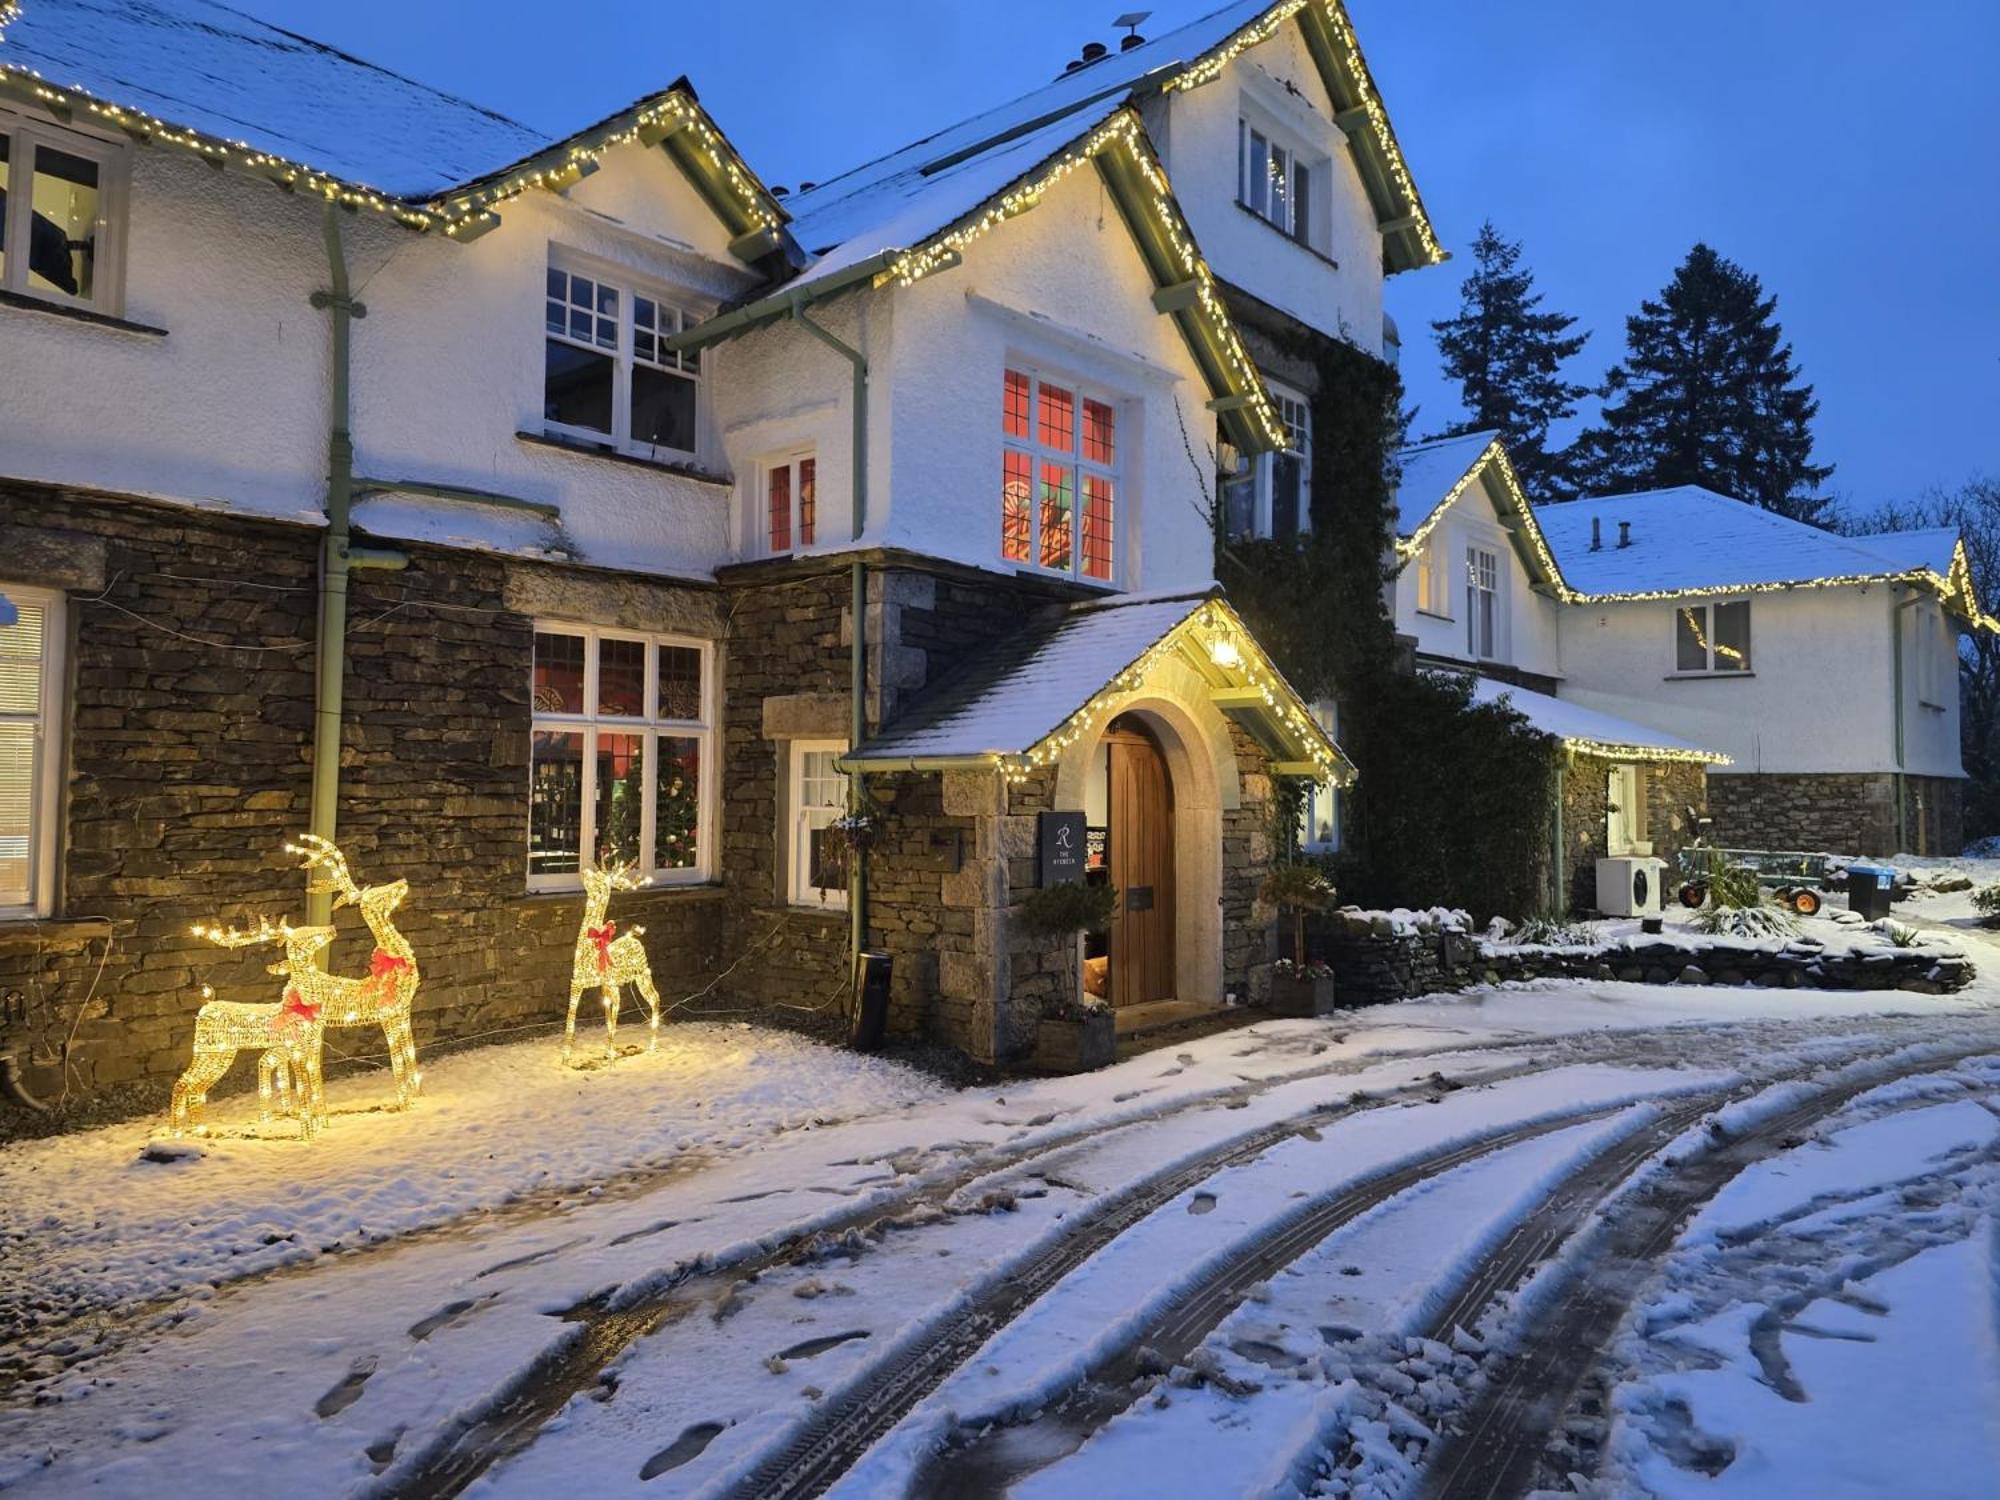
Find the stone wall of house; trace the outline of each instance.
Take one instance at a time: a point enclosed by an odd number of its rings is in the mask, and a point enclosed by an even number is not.
[[[1222,926],[1224,990],[1246,1004],[1261,1005],[1269,998],[1275,948],[1277,910],[1260,899],[1259,891],[1273,861],[1273,782],[1269,773],[1270,757],[1255,739],[1233,720],[1230,727],[1242,791],[1238,808],[1223,812]]]
[[[1571,910],[1590,911],[1596,904],[1596,861],[1606,855],[1608,774],[1616,762],[1595,756],[1577,756],[1567,769],[1563,784],[1563,824]],[[1672,889],[1671,871],[1682,848],[1692,842],[1698,830],[1694,820],[1707,811],[1710,782],[1703,764],[1690,762],[1658,762],[1645,764],[1643,777],[1647,809],[1647,827],[1653,855],[1668,862]]]
[[[1903,816],[1899,827],[1896,778],[1892,773],[1719,773],[1710,778],[1711,842],[1726,847],[1799,850],[1883,856],[1900,852],[1957,853],[1962,841],[1962,783],[1952,778],[1905,776]]]
[[[319,532],[314,528],[27,485],[0,489],[0,577],[66,589],[70,682],[58,912],[47,922],[0,924],[0,1050],[14,1054],[28,1087],[91,1109],[154,1108],[185,1063],[202,984],[224,1000],[274,1001],[269,950],[224,951],[191,937],[192,923],[303,916],[304,879],[282,846],[306,827],[309,793]],[[360,881],[409,880],[412,892],[398,916],[424,971],[414,1022],[420,1048],[552,1025],[563,1015],[580,900],[525,893],[532,616],[554,600],[604,587],[588,572],[417,545],[404,571],[358,571],[352,576],[339,838]],[[618,898],[620,925],[644,924],[656,976],[669,999],[714,968],[721,928],[714,892],[659,890]],[[370,941],[350,912],[329,958],[336,971],[363,972]],[[713,611],[702,590],[664,590],[683,618]],[[0,1105],[0,1132],[46,1129],[49,1120]],[[339,1041],[341,1052],[381,1056],[379,1036],[357,1031]],[[657,617],[657,599],[633,604]]]

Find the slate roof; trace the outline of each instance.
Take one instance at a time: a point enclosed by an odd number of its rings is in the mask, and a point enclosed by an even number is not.
[[[1949,574],[1952,547],[1939,544],[1937,533],[1910,533],[1917,540],[1843,537],[1698,486],[1681,487],[1537,506],[1534,513],[1571,587],[1587,595],[1725,590],[1760,585],[1806,583],[1845,578],[1879,578],[1930,566],[1942,578]],[[1600,522],[1602,545],[1593,552],[1590,545],[1592,520]],[[1618,547],[1619,522],[1630,522],[1630,546]]]
[[[1481,704],[1504,703],[1523,715],[1532,727],[1568,743],[1587,742],[1599,754],[1607,746],[1630,752],[1618,758],[1628,759],[1701,757],[1717,764],[1729,764],[1730,758],[1649,726],[1642,725],[1538,692],[1482,676],[1474,679],[1473,700]]]
[[[1404,447],[1399,453],[1400,480],[1392,501],[1394,530],[1399,537],[1410,537],[1443,502],[1500,434],[1492,429],[1439,439]]]
[[[1848,537],[1852,544],[1883,557],[1900,569],[1928,568],[1942,577],[1950,576],[1961,535],[1955,528],[1946,527],[1902,532],[1875,533]]]
[[[400,198],[423,200],[503,168],[559,142],[558,137],[210,0],[22,0],[20,11],[0,35],[0,63],[224,140],[235,141]]]

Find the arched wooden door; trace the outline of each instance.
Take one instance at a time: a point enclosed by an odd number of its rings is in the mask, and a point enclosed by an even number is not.
[[[1122,718],[1111,725],[1104,736],[1109,749],[1108,876],[1118,895],[1110,932],[1110,1000],[1115,1007],[1174,999],[1176,960],[1173,795],[1167,764],[1154,738],[1135,722]]]

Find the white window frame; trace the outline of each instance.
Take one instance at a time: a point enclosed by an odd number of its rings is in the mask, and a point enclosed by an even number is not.
[[[1650,856],[1653,852],[1646,801],[1649,780],[1644,766],[1634,761],[1612,764],[1607,773],[1606,847],[1608,856]]]
[[[0,134],[8,138],[8,186],[4,228],[5,264],[0,270],[0,290],[41,301],[83,309],[115,317],[123,314],[125,245],[129,203],[130,146],[0,110]],[[95,162],[99,174],[92,296],[74,296],[55,288],[30,287],[27,255],[35,152],[37,146],[46,146]]]
[[[720,769],[717,759],[715,654],[713,642],[698,638],[594,626],[566,620],[536,619],[533,632],[579,637],[585,641],[583,712],[548,712],[531,706],[528,825],[524,831],[524,862],[530,891],[570,891],[582,888],[581,871],[595,866],[597,739],[599,733],[633,734],[642,737],[645,793],[641,822],[641,847],[652,854],[654,867],[636,872],[661,885],[707,883],[715,879]],[[531,863],[533,819],[533,734],[545,731],[583,734],[579,871],[534,874]],[[657,864],[658,747],[660,738],[697,740],[700,766],[697,790],[696,863],[687,869]],[[599,643],[607,639],[645,643],[645,713],[638,716],[605,716],[598,711]],[[701,657],[700,719],[668,719],[659,714],[659,650],[664,647],[699,650]],[[528,677],[533,688],[532,642]]]
[[[37,709],[31,714],[0,713],[0,719],[16,722],[24,720],[33,723],[30,813],[29,817],[27,902],[0,903],[0,920],[32,919],[51,915],[55,910],[57,857],[66,698],[64,687],[64,650],[66,642],[65,597],[61,591],[0,582],[0,593],[16,605],[31,604],[43,610],[43,641]]]
[[[1296,131],[1277,125],[1261,110],[1249,107],[1247,103],[1239,116],[1236,201],[1238,205],[1293,241],[1309,249],[1318,249],[1319,237],[1317,226],[1330,178],[1325,153],[1303,142]],[[1282,155],[1288,169],[1280,209],[1271,190],[1270,162]],[[1252,163],[1256,144],[1262,140],[1266,160],[1264,181],[1254,184]],[[1292,172],[1303,168],[1307,184],[1307,201],[1301,214]]]
[[[808,443],[772,453],[758,462],[752,521],[753,554],[765,556],[787,556],[818,547],[822,520],[817,488],[817,455],[815,445]],[[781,550],[772,546],[770,533],[770,485],[773,472],[790,470],[790,545]],[[815,538],[810,542],[801,540],[801,487],[799,466],[809,460],[815,467]]]
[[[1300,851],[1310,854],[1328,854],[1338,852],[1342,843],[1341,823],[1343,814],[1340,789],[1337,783],[1329,779],[1307,783],[1300,808],[1297,838]],[[1338,725],[1337,705],[1331,702],[1321,702],[1311,706],[1312,716],[1331,737],[1337,739]],[[1316,840],[1309,835],[1315,821],[1314,813],[1319,805],[1326,806],[1331,837]]]
[[[1467,608],[1467,653],[1469,659],[1477,661],[1501,660],[1504,653],[1504,588],[1505,570],[1499,548],[1476,538],[1466,541],[1465,592]],[[1490,618],[1481,619],[1481,595],[1491,599]],[[1482,624],[1486,626],[1485,650],[1479,638]]]
[[[1031,360],[1010,357],[1004,365],[998,426],[1003,454],[1000,475],[1000,532],[1005,533],[1005,452],[1026,454],[1030,468],[1028,557],[1024,559],[1006,557],[1002,537],[995,538],[1002,566],[1018,571],[1065,578],[1099,588],[1115,587],[1119,578],[1130,508],[1125,482],[1125,460],[1131,446],[1131,398]],[[1069,567],[1063,570],[1042,565],[1041,469],[1045,461],[1067,468],[1071,473],[1072,527]],[[1111,518],[1112,541],[1107,576],[1099,577],[1084,572],[1084,476],[1108,477],[1112,487]],[[1040,431],[1040,396],[1045,383],[1070,392],[1072,399],[1072,448],[1066,451],[1043,444]],[[1084,409],[1086,401],[1109,407],[1113,416],[1112,464],[1106,465],[1083,457]],[[1026,436],[1016,437],[1005,430],[1005,375],[1011,373],[1025,374],[1029,381]]]
[[[1736,678],[1753,676],[1755,664],[1755,618],[1751,600],[1744,596],[1736,598],[1716,598],[1674,603],[1670,620],[1669,645],[1670,676]],[[1715,665],[1721,654],[1715,645],[1714,612],[1717,607],[1740,603],[1745,607],[1747,645],[1742,666],[1731,667]],[[1679,655],[1681,617],[1683,610],[1693,615],[1706,655],[1706,665],[1699,668],[1682,667]]]
[[[608,444],[626,455],[672,462],[697,462],[707,414],[708,395],[699,354],[684,355],[685,367],[638,357],[636,320],[638,299],[653,303],[656,318],[670,310],[675,314],[677,333],[705,319],[708,314],[704,307],[686,294],[552,246],[549,251],[540,306],[542,339],[612,358],[612,429],[607,431],[548,418],[545,405],[541,423],[546,433],[584,443]],[[631,404],[636,365],[642,365],[688,381],[695,387],[694,446],[682,449],[634,440],[631,430]],[[609,346],[574,336],[566,326],[560,333],[548,326],[547,306],[551,298],[545,281],[551,272],[587,281],[617,293],[615,345]],[[543,387],[546,402],[546,356],[544,352]]]
[[[806,755],[818,753],[844,754],[849,747],[845,739],[796,739],[789,742],[785,801],[788,845],[786,899],[791,906],[840,911],[848,910],[848,893],[845,886],[823,890],[810,883],[812,829],[808,822],[808,811],[802,799],[803,775]],[[843,797],[836,816],[846,816],[845,795],[846,777],[842,775]],[[815,804],[814,808],[823,809],[827,804]]]
[[[1282,452],[1298,459],[1300,470],[1296,537],[1309,534],[1311,523],[1311,407],[1305,396],[1288,386],[1266,379],[1265,383],[1288,441]],[[1252,494],[1248,532],[1231,534],[1231,541],[1243,536],[1255,539],[1272,539],[1277,536],[1275,502],[1275,465],[1280,453],[1263,453],[1239,462],[1238,472],[1224,481],[1225,489],[1248,485]]]
[[[1444,526],[1432,528],[1426,536],[1412,565],[1416,578],[1416,612],[1427,617],[1449,621],[1454,619],[1452,591],[1448,585],[1449,534]]]

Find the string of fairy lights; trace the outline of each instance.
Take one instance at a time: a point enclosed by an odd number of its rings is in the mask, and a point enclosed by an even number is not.
[[[1145,205],[1168,248],[1180,279],[1194,284],[1196,304],[1228,367],[1232,388],[1247,398],[1247,406],[1274,450],[1284,447],[1285,433],[1255,365],[1238,336],[1211,271],[1200,252],[1135,110],[1123,105],[1089,132],[921,244],[902,253],[877,277],[877,283],[909,287],[930,274],[957,265],[963,249],[998,226],[1036,206],[1052,188],[1105,152],[1115,149],[1146,186],[1149,200]]]

